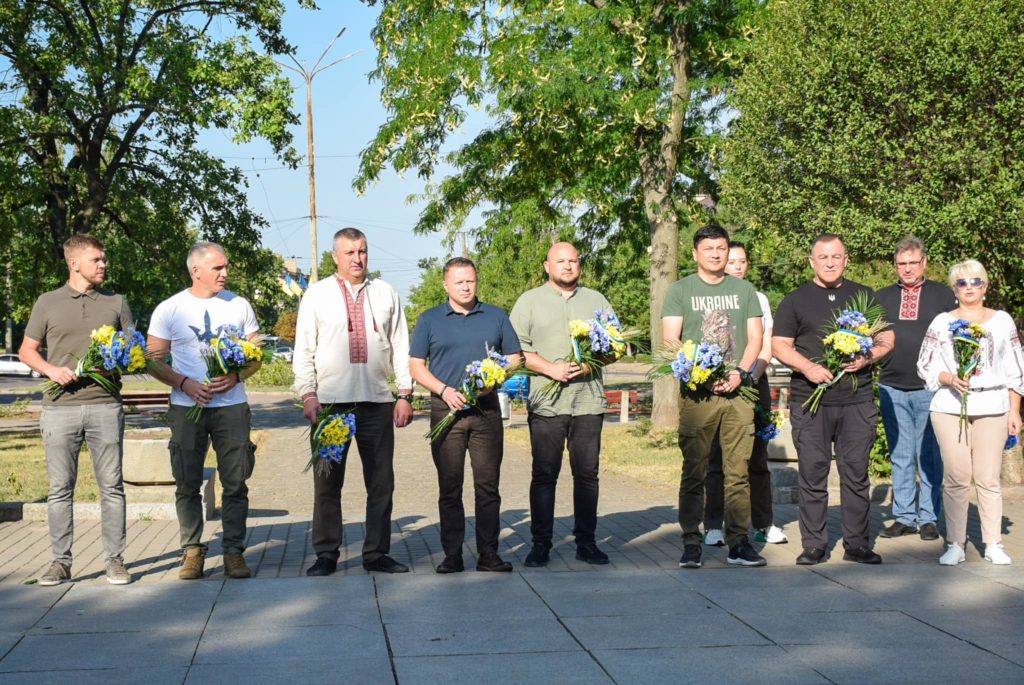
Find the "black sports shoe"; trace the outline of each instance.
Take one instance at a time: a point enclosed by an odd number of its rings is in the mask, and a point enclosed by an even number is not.
[[[575,558],[593,565],[604,565],[609,563],[609,557],[595,545],[591,544],[577,547]]]
[[[683,553],[680,559],[679,566],[685,568],[700,568],[702,565],[702,548],[700,544],[685,544]]]
[[[486,572],[495,572],[504,573],[511,572],[513,568],[512,564],[506,561],[502,560],[498,554],[494,552],[486,552],[479,555],[476,567],[477,571]]]
[[[316,561],[306,572],[306,576],[328,576],[334,573],[337,567],[337,561],[327,557],[322,556],[317,557]]]
[[[446,555],[443,561],[436,568],[436,573],[443,574],[455,573],[464,571],[464,563],[462,555]]]
[[[828,555],[826,550],[822,548],[815,548],[804,548],[801,554],[797,557],[796,562],[797,565],[814,565],[825,562],[827,559]]]
[[[765,566],[767,563],[765,559],[759,555],[749,543],[747,536],[743,536],[740,540],[738,544],[730,547],[727,561],[729,564],[753,567]]]
[[[893,538],[918,533],[918,528],[915,526],[909,526],[898,521],[894,521],[888,526],[882,529],[879,533],[879,537],[888,538]]]
[[[552,545],[546,543],[534,543],[532,548],[525,560],[524,565],[527,567],[542,567],[548,564],[550,558],[549,553]]]

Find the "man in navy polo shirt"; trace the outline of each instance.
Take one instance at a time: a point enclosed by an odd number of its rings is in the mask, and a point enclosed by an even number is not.
[[[521,356],[520,343],[506,313],[499,308],[479,302],[476,297],[477,274],[474,262],[457,256],[444,265],[444,285],[449,301],[423,313],[416,324],[410,350],[410,370],[414,380],[431,392],[431,427],[435,426],[451,411],[458,412],[454,424],[430,446],[438,474],[441,535],[445,558],[435,571],[444,574],[464,571],[462,550],[465,534],[465,514],[463,504],[463,487],[466,451],[469,451],[474,483],[478,571],[510,572],[513,565],[502,560],[497,553],[500,524],[499,472],[503,454],[503,427],[498,400],[494,392],[479,396],[475,406],[470,406],[460,390],[466,366],[485,357],[490,349],[511,357],[514,365]]]

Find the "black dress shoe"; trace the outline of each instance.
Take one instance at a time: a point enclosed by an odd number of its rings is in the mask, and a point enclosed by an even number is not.
[[[455,573],[464,571],[464,563],[462,555],[446,555],[443,561],[436,568],[436,572],[439,574],[444,574]]]
[[[577,547],[575,558],[593,565],[604,565],[609,563],[609,557],[595,545],[585,545]]]
[[[327,557],[319,556],[316,561],[306,572],[306,576],[328,576],[335,572],[337,565],[337,561]]]
[[[864,564],[869,564],[873,565],[882,563],[882,558],[869,547],[864,546],[856,548],[847,548],[844,553],[843,559],[847,561],[851,561]]]
[[[801,554],[797,557],[796,564],[799,565],[814,565],[822,563],[827,560],[827,550],[822,548],[815,548],[804,548]]]
[[[879,537],[888,538],[894,538],[918,533],[918,528],[915,526],[908,526],[898,521],[894,521],[889,526],[884,528],[879,534]]]
[[[545,566],[549,562],[551,545],[547,543],[534,543],[532,548],[525,560],[524,565],[532,568]]]
[[[476,567],[477,571],[486,572],[492,572],[507,573],[513,570],[512,564],[501,559],[496,553],[488,552],[479,555],[478,562]]]
[[[939,539],[939,533],[936,524],[931,522],[927,522],[920,526],[919,536],[921,540],[932,541]]]
[[[385,555],[369,563],[364,562],[363,567],[366,571],[374,572],[393,573],[405,573],[409,571],[409,567],[398,562],[389,556]]]

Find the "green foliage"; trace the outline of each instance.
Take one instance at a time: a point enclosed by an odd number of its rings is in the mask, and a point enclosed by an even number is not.
[[[1014,287],[1024,275],[1024,254],[1019,248],[1019,230],[1024,218],[1024,125],[1024,41],[1024,5],[1014,0],[866,0],[858,2],[793,0],[769,3],[769,21],[752,45],[749,64],[737,82],[732,103],[740,114],[725,145],[724,199],[755,238],[762,255],[771,255],[768,282],[790,284],[793,266],[808,250],[811,238],[822,231],[843,235],[854,263],[869,260],[890,261],[892,247],[902,235],[915,234],[924,240],[935,263],[948,264],[971,256],[983,261],[996,284],[991,298],[1018,316],[1024,314],[1024,290]]]
[[[251,386],[265,388],[289,389],[294,382],[294,374],[291,364],[281,359],[274,359],[264,363],[257,372],[247,379],[246,383]]]
[[[197,147],[202,130],[221,129],[240,142],[263,137],[285,161],[296,163],[289,128],[298,121],[291,109],[291,86],[268,55],[292,50],[281,33],[281,0],[212,0],[186,3],[163,0],[67,3],[14,0],[0,4],[0,60],[5,74],[0,86],[0,254],[12,267],[14,320],[24,320],[36,296],[67,278],[60,245],[73,232],[90,232],[105,242],[112,264],[106,285],[127,295],[142,323],[158,301],[189,284],[184,264],[188,244],[199,238],[224,243],[233,264],[232,288],[249,298],[264,317],[273,317],[280,289],[273,284],[277,265],[273,255],[259,247],[264,220],[247,207],[243,172]]]
[[[290,344],[294,345],[296,333],[297,317],[297,311],[293,310],[282,312],[273,328],[273,333]]]

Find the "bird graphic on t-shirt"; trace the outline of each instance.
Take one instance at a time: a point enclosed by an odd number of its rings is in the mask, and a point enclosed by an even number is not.
[[[208,311],[206,311],[204,315],[205,331],[201,332],[198,328],[190,325],[189,327],[196,335],[198,341],[208,344],[217,337],[216,336],[211,329],[211,319]]]

